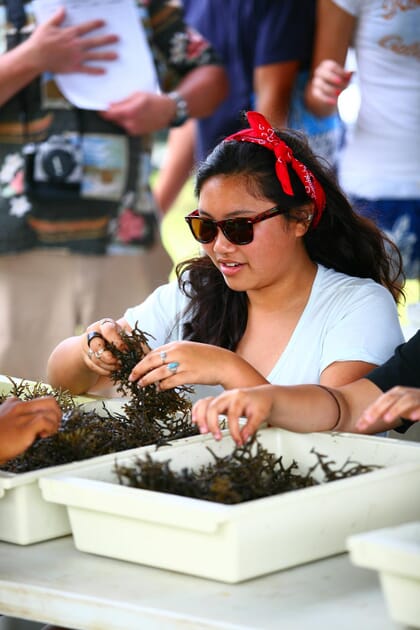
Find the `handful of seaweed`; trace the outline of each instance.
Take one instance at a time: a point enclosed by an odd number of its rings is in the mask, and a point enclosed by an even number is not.
[[[30,385],[24,382],[17,384],[11,379],[13,386],[12,391],[0,398],[0,402],[8,397],[13,396],[26,400],[46,395],[54,395],[63,412],[63,416],[60,428],[55,435],[35,441],[27,451],[3,464],[0,469],[11,473],[21,473],[82,460],[102,455],[156,443],[158,446],[172,440],[197,434],[197,428],[191,424],[190,415],[191,403],[186,394],[192,390],[186,386],[171,390],[160,391],[154,384],[141,389],[134,383],[128,381],[128,377],[133,367],[144,356],[147,349],[147,335],[141,331],[136,326],[130,335],[123,331],[121,335],[125,346],[123,351],[108,343],[107,347],[119,360],[120,366],[112,375],[112,380],[117,386],[117,391],[129,396],[128,402],[122,406],[123,414],[110,413],[103,404],[103,411],[101,415],[96,411],[83,409],[83,405],[76,405],[70,393],[53,389],[41,383]]]
[[[245,445],[234,449],[230,454],[224,457],[219,457],[207,446],[215,461],[202,466],[196,470],[184,468],[177,472],[170,469],[170,459],[162,462],[153,460],[149,453],[143,460],[137,457],[133,466],[114,466],[120,484],[138,488],[152,490],[227,504],[235,504],[320,484],[313,476],[313,471],[320,466],[324,475],[324,483],[366,473],[379,467],[374,465],[364,465],[347,459],[340,468],[334,468],[336,461],[328,460],[328,456],[318,453],[312,448],[310,452],[315,455],[317,461],[304,475],[299,472],[299,467],[296,461],[285,467],[282,460],[283,456],[278,457],[265,449],[255,437]]]
[[[155,443],[159,445],[171,439],[198,434],[198,429],[190,421],[191,402],[187,395],[193,391],[189,386],[182,386],[169,390],[161,390],[154,384],[140,388],[136,382],[130,382],[128,378],[133,368],[145,355],[149,351],[148,342],[150,335],[139,330],[137,324],[130,333],[123,330],[119,333],[125,347],[121,350],[113,344],[106,344],[106,348],[119,360],[119,367],[111,374],[111,378],[117,387],[117,391],[130,398],[123,408],[124,412],[127,418],[136,422],[141,418],[142,434],[147,441],[146,444]]]

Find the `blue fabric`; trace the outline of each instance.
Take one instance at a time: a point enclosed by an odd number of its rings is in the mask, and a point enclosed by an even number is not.
[[[252,109],[253,81],[254,68],[274,63],[299,60],[304,68],[309,69],[311,56],[315,17],[315,0],[285,0],[281,2],[276,0],[183,0],[186,22],[201,32],[211,43],[224,62],[230,81],[230,94],[211,117],[199,120],[197,159],[202,160],[215,145],[226,136],[242,128],[241,111]]]
[[[403,260],[404,270],[407,278],[415,279],[420,277],[420,199],[386,199],[372,200],[352,197],[353,207],[362,215],[372,219],[396,244],[400,250]]]

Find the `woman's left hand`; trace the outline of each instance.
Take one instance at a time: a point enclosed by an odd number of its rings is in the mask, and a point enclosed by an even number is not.
[[[378,397],[375,402],[365,409],[357,423],[356,428],[360,430],[365,429],[379,420],[383,420],[387,424],[392,425],[400,418],[404,418],[415,421],[420,421],[420,388],[412,388],[400,386],[396,386]]]
[[[159,383],[160,389],[165,390],[187,384],[223,385],[225,388],[236,371],[238,363],[245,364],[243,360],[231,351],[208,344],[186,341],[177,341],[159,347],[151,351],[134,367],[130,376],[130,380],[135,381],[142,387],[155,383]]]

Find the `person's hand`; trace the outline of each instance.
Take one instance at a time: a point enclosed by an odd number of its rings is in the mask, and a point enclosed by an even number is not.
[[[86,333],[81,335],[80,339],[82,356],[84,364],[92,371],[99,375],[109,377],[112,372],[118,368],[118,361],[110,351],[105,349],[106,342],[114,344],[119,349],[123,350],[124,344],[120,335],[121,331],[120,325],[114,320],[110,318],[104,318],[92,324],[86,329]]]
[[[129,378],[133,381],[138,381],[139,386],[143,387],[158,382],[160,389],[164,390],[187,384],[224,385],[233,371],[239,369],[239,363],[245,367],[245,362],[237,355],[228,350],[213,345],[187,341],[177,341],[159,347],[149,352],[133,369]]]
[[[140,135],[154,132],[167,127],[175,112],[175,104],[167,95],[141,92],[137,92],[118,102],[112,103],[106,111],[99,113],[103,118],[120,126],[130,135]]]
[[[311,82],[311,90],[316,98],[323,102],[336,105],[339,96],[343,90],[347,88],[353,73],[344,69],[340,64],[332,60],[323,60],[315,70]]]
[[[228,427],[234,441],[239,445],[243,445],[258,429],[261,424],[269,417],[273,407],[274,401],[271,387],[260,386],[255,388],[235,389],[227,391],[216,397],[209,397],[199,400],[193,405],[192,414],[192,422],[198,426],[200,433],[204,434],[211,432],[216,439],[221,439],[221,434],[219,423],[219,415],[227,415]]]
[[[351,79],[353,72],[345,70],[341,65],[334,61],[328,59],[321,62],[314,71],[313,75],[306,88],[305,95],[305,101],[310,110],[319,115],[326,115],[332,111],[337,105],[338,98],[342,91],[347,88]]]
[[[359,430],[364,430],[379,420],[390,426],[396,425],[399,419],[403,418],[415,421],[420,421],[420,388],[412,388],[400,386],[396,386],[377,398],[376,401],[366,408],[357,422],[356,427]]]
[[[0,462],[3,463],[22,453],[38,438],[44,438],[54,434],[59,428],[62,412],[55,398],[51,396],[46,396],[27,401],[22,401],[15,397],[6,399],[0,406]]]
[[[103,65],[91,64],[91,62],[108,62],[117,58],[117,53],[113,50],[102,48],[118,42],[118,37],[111,34],[102,36],[98,31],[104,26],[105,21],[101,19],[88,21],[72,26],[62,26],[65,16],[65,8],[60,8],[50,19],[37,26],[30,38],[24,44],[27,48],[32,62],[39,67],[40,72],[49,71],[53,73],[70,73],[77,72],[94,75],[104,74],[106,70]]]

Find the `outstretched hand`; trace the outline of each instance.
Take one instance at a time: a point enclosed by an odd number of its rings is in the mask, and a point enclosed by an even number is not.
[[[25,451],[37,438],[45,438],[55,433],[59,428],[62,412],[55,398],[51,396],[46,396],[27,401],[23,401],[17,398],[9,398],[0,405],[0,463],[3,463]]]
[[[25,44],[30,53],[31,63],[35,63],[41,72],[48,71],[55,73],[70,73],[77,72],[94,75],[104,74],[106,70],[103,65],[92,65],[91,62],[108,62],[117,58],[116,50],[102,48],[118,42],[118,37],[111,34],[106,35],[100,34],[99,30],[104,26],[105,21],[101,19],[91,20],[72,26],[63,26],[65,15],[65,8],[60,8],[52,17],[39,25]]]
[[[368,406],[359,419],[356,426],[357,430],[364,430],[379,420],[381,420],[392,428],[400,418],[416,421],[420,421],[420,388],[412,388],[400,386],[396,386],[378,397],[375,402]]]
[[[243,445],[258,429],[263,422],[270,416],[274,402],[274,396],[269,394],[273,387],[260,386],[253,388],[229,390],[216,397],[208,397],[197,401],[194,405],[192,411],[192,422],[198,426],[200,433],[204,434],[210,431],[217,440],[221,439],[221,433],[219,425],[219,415],[226,415],[229,430],[236,444]]]

